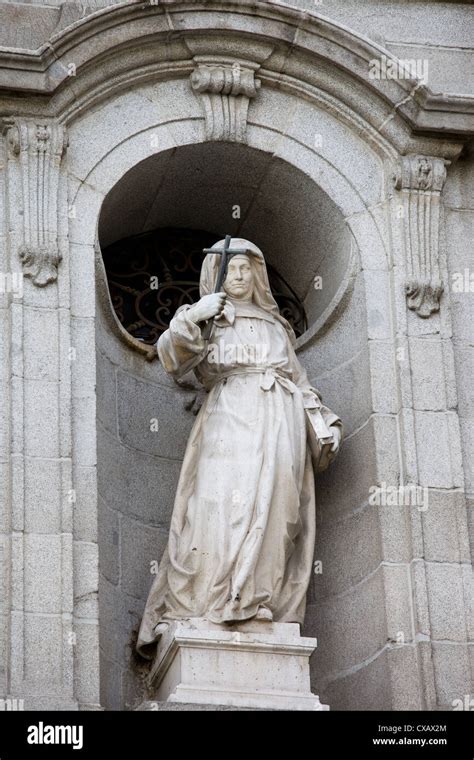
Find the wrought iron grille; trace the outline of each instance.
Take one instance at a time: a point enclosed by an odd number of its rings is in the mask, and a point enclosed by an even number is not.
[[[147,344],[154,344],[167,328],[171,319],[179,306],[197,301],[199,297],[199,279],[203,257],[202,250],[213,245],[221,236],[198,230],[162,228],[118,241],[104,249],[103,255],[112,303],[118,318],[126,330],[137,339]],[[282,314],[290,323],[298,337],[307,329],[307,320],[304,308],[293,290],[271,265],[266,265],[273,294]]]

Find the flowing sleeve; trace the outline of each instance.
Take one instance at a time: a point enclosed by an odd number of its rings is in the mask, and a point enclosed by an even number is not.
[[[203,338],[199,325],[192,321],[188,314],[191,305],[186,305],[178,309],[167,330],[159,338],[157,348],[159,358],[166,372],[176,378],[180,378],[200,363],[205,357],[208,351],[208,342]]]
[[[302,392],[306,418],[308,442],[311,449],[314,466],[317,471],[324,471],[339,452],[339,446],[333,451],[332,448],[335,442],[333,428],[338,428],[340,432],[339,445],[343,438],[343,426],[340,417],[322,403],[321,395],[317,389],[311,386],[306,371],[299,361],[292,345],[290,344],[289,356],[293,375],[293,381]]]

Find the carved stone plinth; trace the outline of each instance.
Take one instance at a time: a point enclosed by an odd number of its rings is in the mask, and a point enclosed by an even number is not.
[[[185,621],[173,622],[160,640],[150,675],[152,698],[162,702],[168,702],[248,708],[292,710],[329,710],[328,705],[321,705],[319,698],[310,691],[309,657],[316,647],[316,639],[300,637],[299,625],[254,621],[232,625],[217,625],[203,619],[192,618]]]

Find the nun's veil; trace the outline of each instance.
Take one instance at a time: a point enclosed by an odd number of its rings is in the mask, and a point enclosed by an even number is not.
[[[262,251],[253,243],[245,239],[239,238],[232,238],[230,248],[246,249],[250,264],[254,274],[254,285],[253,302],[259,307],[268,312],[285,327],[291,342],[295,343],[296,337],[294,331],[286,319],[281,315],[277,304],[271,292],[265,261]],[[200,297],[205,296],[214,292],[221,259],[221,255],[208,254],[205,258],[202,266],[200,280]],[[221,240],[211,247],[216,250],[223,250],[226,240]]]

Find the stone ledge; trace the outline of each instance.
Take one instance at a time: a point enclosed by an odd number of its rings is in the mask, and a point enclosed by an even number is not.
[[[149,700],[142,703],[135,711],[150,711],[154,712],[165,711],[262,711],[275,710],[275,708],[261,708],[239,707],[224,705],[209,705],[193,703],[180,703],[153,701]]]

